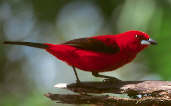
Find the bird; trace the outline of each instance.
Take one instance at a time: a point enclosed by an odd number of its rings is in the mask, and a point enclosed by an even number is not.
[[[4,44],[8,44],[21,45],[33,47],[43,49],[65,63],[72,67],[76,78],[76,82],[79,83],[81,82],[78,76],[76,69],[77,68],[84,71],[91,72],[93,76],[98,77],[120,81],[119,79],[111,76],[106,76],[98,73],[104,72],[113,71],[129,63],[134,60],[138,53],[139,53],[150,45],[156,45],[157,43],[156,41],[151,38],[150,37],[147,33],[141,31],[135,30],[131,30],[122,33],[111,35],[100,35],[82,38],[79,38],[64,42],[64,43],[59,44],[43,43],[39,43],[23,41],[4,41]]]

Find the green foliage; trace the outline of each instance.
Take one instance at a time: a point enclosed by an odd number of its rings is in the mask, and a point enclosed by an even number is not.
[[[1,100],[0,105],[3,106],[51,106],[55,103],[52,102],[44,96],[43,97],[43,93],[41,92],[36,92],[36,91],[33,93],[31,93],[28,95],[23,94],[9,95],[8,94],[4,96]]]

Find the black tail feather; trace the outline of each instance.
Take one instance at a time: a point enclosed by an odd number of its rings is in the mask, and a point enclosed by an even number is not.
[[[26,42],[19,42],[9,41],[5,41],[4,44],[8,44],[21,45],[28,46],[32,47],[45,49],[49,47],[48,45],[40,43]]]

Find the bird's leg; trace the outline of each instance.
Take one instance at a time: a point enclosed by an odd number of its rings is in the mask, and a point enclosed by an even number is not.
[[[96,77],[107,78],[103,81],[111,81],[118,82],[123,81],[119,79],[114,77],[102,75],[100,74],[97,73],[99,72],[92,72],[92,75]]]
[[[72,67],[74,71],[74,73],[76,77],[76,82],[79,83],[80,83],[80,82],[77,72],[76,73],[76,69],[73,65]]]

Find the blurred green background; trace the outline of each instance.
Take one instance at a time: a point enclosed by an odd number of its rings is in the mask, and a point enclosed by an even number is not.
[[[0,0],[0,42],[5,40],[20,41],[31,41],[43,43],[59,43],[76,38],[96,35],[109,34],[116,34],[130,30],[140,30],[146,32],[159,43],[157,46],[150,47],[146,49],[138,55],[135,61],[121,68],[114,72],[103,73],[103,74],[115,76],[123,80],[171,80],[171,43],[171,0]],[[57,104],[44,97],[43,95],[48,92],[59,93],[70,93],[67,91],[53,88],[53,85],[57,83],[70,83],[75,81],[75,77],[71,67],[68,66],[51,55],[42,50],[28,47],[18,46],[8,46],[0,44],[0,106],[71,106],[69,105]],[[100,80],[100,79],[92,77],[91,73],[80,71],[78,73],[82,81]]]

